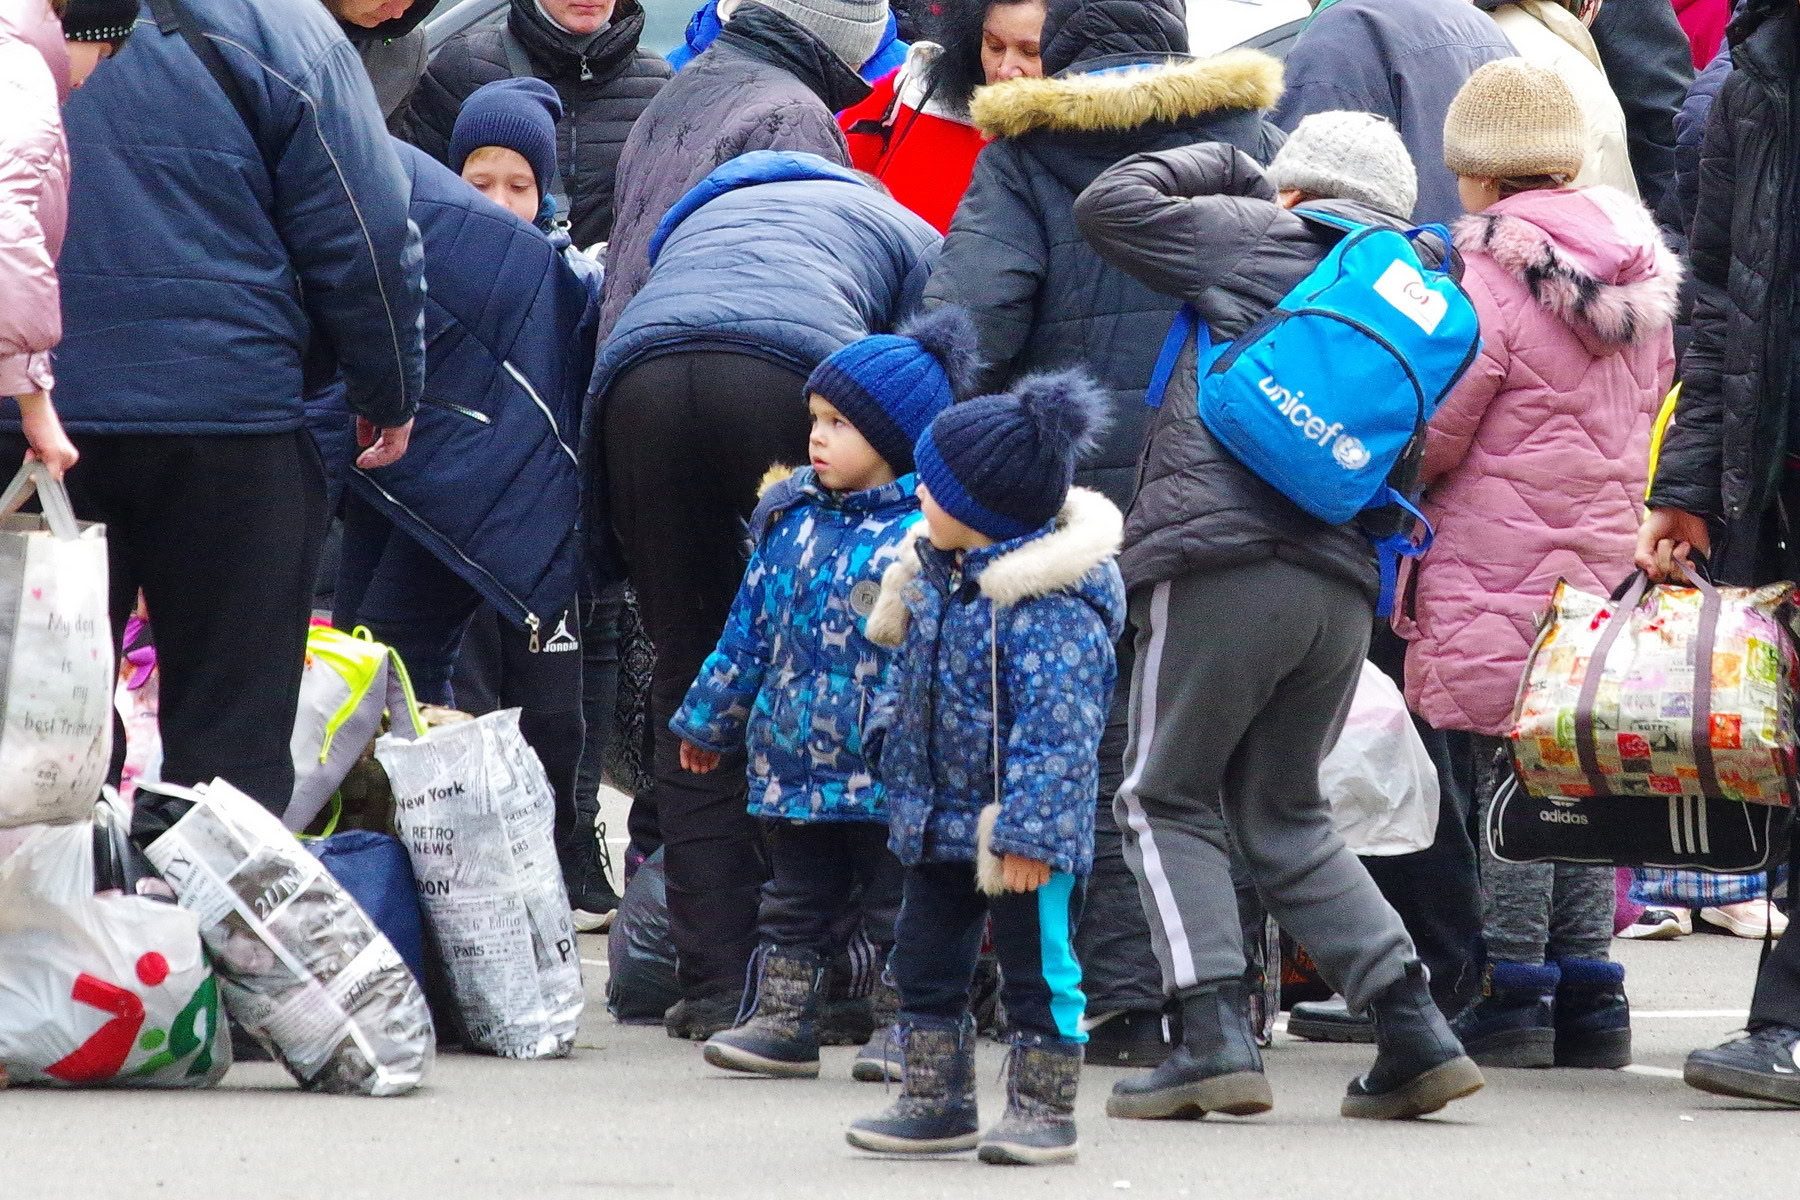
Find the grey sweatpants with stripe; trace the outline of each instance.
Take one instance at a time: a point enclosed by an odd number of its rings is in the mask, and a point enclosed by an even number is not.
[[[1114,806],[1146,911],[1167,994],[1180,995],[1243,976],[1246,963],[1229,860],[1234,839],[1272,915],[1310,951],[1325,976],[1356,1011],[1401,976],[1415,949],[1400,919],[1335,831],[1318,783],[1318,766],[1344,724],[1367,649],[1372,609],[1363,592],[1276,558],[1134,590],[1128,607],[1141,657],[1133,686],[1125,780]]]

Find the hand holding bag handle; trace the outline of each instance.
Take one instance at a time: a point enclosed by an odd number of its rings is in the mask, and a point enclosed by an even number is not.
[[[1692,733],[1693,752],[1701,795],[1721,798],[1711,743],[1712,687],[1712,657],[1722,603],[1720,594],[1703,572],[1690,563],[1677,560],[1688,580],[1702,595],[1701,613],[1695,640]],[[1609,655],[1632,615],[1651,587],[1648,575],[1637,569],[1614,595],[1614,609],[1589,661],[1575,709],[1575,742],[1580,764],[1594,795],[1607,795],[1606,779],[1599,766],[1594,735],[1594,707]]]
[[[39,498],[45,525],[58,540],[71,541],[80,537],[80,527],[64,484],[51,476],[48,465],[34,459],[23,464],[0,496],[0,520],[15,515],[26,500],[35,493]]]

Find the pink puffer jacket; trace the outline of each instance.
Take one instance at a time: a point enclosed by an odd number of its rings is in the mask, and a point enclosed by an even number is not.
[[[1407,700],[1435,728],[1505,734],[1538,618],[1560,576],[1585,590],[1610,591],[1630,572],[1646,480],[1649,428],[1675,371],[1671,329],[1682,268],[1641,204],[1607,187],[1523,193],[1458,223],[1454,237],[1467,263],[1464,283],[1480,316],[1483,352],[1431,421],[1424,465],[1425,511],[1436,527],[1436,542],[1409,577],[1394,627],[1411,642],[1406,661]]]
[[[59,107],[70,91],[69,66],[61,26],[46,0],[0,0],[0,396],[13,396],[51,387],[53,381],[49,353],[61,337],[60,303],[55,264],[65,232],[69,165]]]

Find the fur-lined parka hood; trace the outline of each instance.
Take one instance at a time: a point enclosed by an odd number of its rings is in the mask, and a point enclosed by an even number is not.
[[[1524,285],[1538,305],[1576,330],[1597,354],[1644,341],[1669,329],[1676,313],[1683,270],[1680,260],[1667,246],[1651,215],[1640,203],[1609,187],[1594,187],[1575,190],[1533,191],[1506,198],[1484,212],[1463,218],[1454,230],[1457,248],[1466,256],[1483,256]]]
[[[984,597],[997,606],[1008,607],[1062,591],[1078,590],[1101,610],[1113,607],[1112,588],[1101,587],[1091,598],[1082,586],[1090,574],[1117,555],[1122,539],[1123,518],[1117,506],[1098,492],[1075,486],[1052,526],[1046,531],[965,554],[964,569]],[[910,622],[903,592],[923,570],[922,553],[948,558],[928,544],[926,523],[920,522],[894,564],[884,573],[880,595],[866,623],[866,635],[880,646],[899,646]],[[1119,614],[1102,610],[1108,621],[1117,621]]]
[[[1152,62],[1109,67],[1052,78],[1022,78],[978,88],[971,104],[971,116],[978,129],[989,138],[1014,138],[1037,129],[1084,133],[1133,130],[1152,124],[1176,124],[1221,111],[1270,109],[1281,98],[1283,71],[1280,61],[1256,50],[1234,50],[1208,58],[1169,57]]]

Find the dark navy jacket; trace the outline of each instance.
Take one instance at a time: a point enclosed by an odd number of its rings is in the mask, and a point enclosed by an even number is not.
[[[304,422],[302,359],[315,335],[342,367],[349,407],[381,426],[400,424],[412,415],[421,387],[424,353],[419,330],[423,296],[418,235],[408,223],[406,185],[369,81],[355,50],[319,0],[186,0],[186,7],[217,46],[254,117],[255,133],[180,35],[164,33],[145,15],[121,53],[72,98],[64,112],[78,186],[72,189],[69,234],[59,263],[66,327],[56,358],[58,409],[71,432],[92,434],[270,434],[297,430]]]
[[[651,276],[621,315],[597,362],[591,396],[602,396],[618,374],[639,361],[672,351],[725,350],[758,355],[805,373],[834,351],[866,335],[890,330],[917,307],[942,239],[930,225],[870,187],[850,170],[811,153],[759,151],[739,156],[714,171],[667,212],[650,241]]]
[[[580,566],[580,476],[574,448],[582,395],[591,367],[598,290],[569,267],[557,242],[488,200],[421,150],[394,142],[411,184],[411,214],[423,235],[428,289],[425,312],[427,370],[423,397],[407,454],[397,464],[370,472],[348,468],[348,485],[461,576],[508,620],[524,628],[568,608],[576,593]]]

